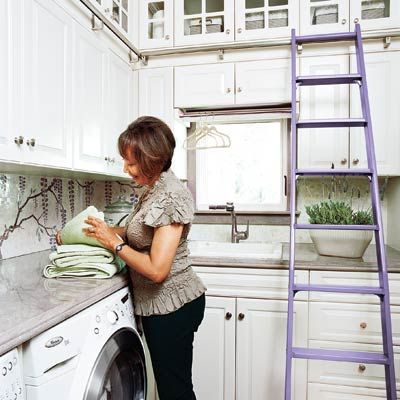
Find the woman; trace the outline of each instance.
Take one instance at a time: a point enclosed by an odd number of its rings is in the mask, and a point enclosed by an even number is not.
[[[194,215],[193,199],[190,193],[176,177],[170,169],[175,143],[174,137],[168,126],[157,118],[145,116],[134,121],[120,136],[118,142],[119,151],[124,160],[124,172],[128,173],[137,184],[145,186],[145,190],[134,210],[128,218],[124,228],[110,228],[101,220],[91,217],[86,222],[92,226],[85,230],[86,235],[96,238],[102,245],[118,254],[126,263],[129,268],[133,286],[135,313],[142,317],[142,323],[152,362],[160,400],[189,400],[196,399],[193,389],[191,373],[192,363],[192,347],[194,336],[203,318],[205,305],[205,287],[189,265],[188,258],[187,238]]]

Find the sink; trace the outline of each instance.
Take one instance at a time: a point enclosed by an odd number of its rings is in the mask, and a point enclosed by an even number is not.
[[[281,259],[282,255],[282,243],[252,242],[229,243],[225,242],[197,241],[190,241],[189,244],[190,255],[193,257],[206,257],[229,258],[233,259],[238,258],[261,259]]]

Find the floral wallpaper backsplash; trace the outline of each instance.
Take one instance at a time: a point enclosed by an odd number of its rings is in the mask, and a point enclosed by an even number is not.
[[[138,198],[138,188],[132,183],[127,182],[95,181],[88,180],[47,177],[25,176],[13,174],[0,174],[0,259],[3,259],[48,249],[55,247],[55,233],[64,226],[66,222],[90,205],[94,205],[100,210],[104,210],[105,206],[116,200],[121,196],[134,205]]]

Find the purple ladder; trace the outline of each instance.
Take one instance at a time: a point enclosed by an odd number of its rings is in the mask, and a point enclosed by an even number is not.
[[[373,138],[364,59],[360,25],[356,24],[355,32],[334,34],[296,36],[293,28],[291,36],[291,61],[292,84],[291,98],[292,102],[291,117],[291,144],[290,239],[288,302],[285,390],[285,400],[291,400],[292,378],[292,362],[294,358],[339,361],[376,364],[384,365],[385,371],[387,400],[397,400],[394,363],[387,266],[384,243],[375,154]],[[379,296],[380,301],[383,353],[303,348],[293,347],[293,314],[294,298],[297,293],[302,291],[371,294]],[[294,279],[295,269],[295,237],[297,229],[314,229],[373,230],[375,235],[376,250],[379,278],[379,286],[373,287],[368,286],[296,284]],[[369,179],[370,185],[372,209],[374,220],[374,225],[324,225],[296,224],[296,181],[298,176],[314,176],[316,175],[324,176],[331,175],[350,175],[365,176]],[[321,170],[315,169],[297,169],[297,139],[298,129],[305,128],[326,128],[328,127],[364,127],[368,167],[363,169],[342,169],[338,170],[330,169]],[[296,99],[297,86],[331,85],[336,84],[359,84],[363,118],[312,120],[297,120]],[[296,51],[297,45],[308,43],[317,43],[354,40],[356,47],[357,73],[340,75],[296,76]]]

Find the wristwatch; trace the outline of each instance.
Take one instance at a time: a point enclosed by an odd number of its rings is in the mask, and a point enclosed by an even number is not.
[[[119,251],[121,251],[123,247],[124,246],[128,244],[125,242],[123,242],[115,246],[115,249],[114,250],[116,255]]]

